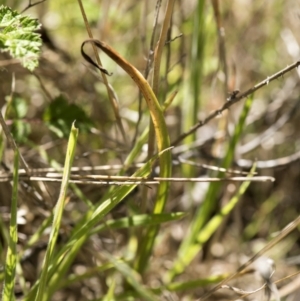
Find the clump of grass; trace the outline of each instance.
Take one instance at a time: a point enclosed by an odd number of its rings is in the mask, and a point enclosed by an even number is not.
[[[277,156],[296,151],[295,141],[286,148],[285,140],[272,152],[263,145],[266,135],[275,135],[278,130],[293,136],[284,125],[297,129],[294,115],[288,112],[288,97],[282,96],[264,107],[265,112],[255,113],[262,110],[261,98],[274,98],[276,86],[288,94],[290,88],[284,82],[296,83],[292,72],[300,65],[297,61],[285,63],[262,61],[258,70],[253,61],[259,59],[253,45],[260,49],[261,57],[274,54],[269,40],[278,42],[280,28],[274,25],[274,31],[266,38],[269,28],[257,31],[257,23],[263,22],[260,14],[283,16],[285,12],[276,10],[277,1],[265,7],[265,11],[254,2],[247,13],[239,8],[243,3],[228,4],[215,0],[210,3],[200,0],[195,2],[157,1],[155,5],[147,1],[136,3],[101,3],[101,21],[94,5],[78,0],[78,6],[62,19],[63,25],[57,33],[60,39],[79,46],[73,61],[62,55],[69,48],[47,39],[48,53],[41,58],[42,65],[29,75],[16,69],[17,89],[14,80],[8,94],[8,111],[0,119],[2,127],[1,148],[5,161],[10,151],[4,140],[8,140],[14,152],[13,173],[5,163],[0,178],[6,185],[6,193],[12,201],[3,206],[10,209],[9,224],[0,217],[2,242],[0,246],[1,264],[5,267],[0,275],[3,281],[3,300],[16,300],[18,291],[22,300],[82,299],[87,300],[122,300],[207,299],[220,288],[241,294],[252,293],[242,281],[244,276],[255,271],[250,265],[259,257],[270,251],[300,224],[294,212],[287,212],[281,225],[272,225],[272,216],[281,217],[283,197],[287,184],[273,167],[285,166],[297,160],[295,154],[278,161]],[[232,269],[214,277],[208,269],[214,258],[229,265],[229,252],[239,261],[240,252],[251,257],[241,266],[230,264]],[[81,133],[72,125],[68,142],[56,133],[64,131],[71,115],[87,125]],[[264,130],[263,138],[246,154],[240,151],[239,145],[259,138]],[[18,209],[25,207],[28,221],[18,226]],[[250,248],[261,235],[265,240],[265,246],[256,251]],[[36,266],[30,268],[36,275],[30,279],[26,267],[34,257]],[[35,95],[30,102],[25,90],[19,89],[20,81]],[[272,272],[262,279],[269,289],[273,286]],[[46,115],[49,100],[55,110],[47,120],[40,117]],[[48,9],[58,14],[64,14],[54,1]],[[227,283],[238,278],[245,287],[237,288]],[[239,156],[248,159],[248,168],[243,171]],[[221,255],[214,252],[215,238],[223,251]],[[245,36],[243,46],[234,35],[241,36],[241,27]],[[270,159],[272,168],[269,174],[260,170],[270,166]],[[213,166],[214,172],[207,172],[201,167]],[[278,187],[269,183],[279,177]],[[278,235],[268,241],[273,231],[279,231]],[[283,113],[285,117],[278,123],[275,119]],[[284,255],[293,254],[295,248],[290,248]],[[80,46],[85,66],[78,55]],[[67,9],[75,4],[63,1]],[[35,56],[31,71],[38,65]],[[211,182],[205,187],[198,184],[204,181]],[[26,124],[28,131],[22,131],[22,122]],[[39,99],[42,110],[33,102]],[[13,184],[12,193],[8,189],[11,179]],[[141,11],[143,18],[139,21],[136,17]],[[286,31],[280,34],[288,41]],[[34,9],[30,1],[26,9]],[[63,111],[59,105],[59,100],[63,100]],[[33,193],[22,189],[32,187]],[[33,32],[39,23],[34,21]],[[26,112],[35,118],[26,118]],[[202,192],[194,193],[200,186]],[[19,190],[25,198],[18,197]],[[34,32],[34,39],[41,38]],[[253,180],[261,183],[250,185]]]

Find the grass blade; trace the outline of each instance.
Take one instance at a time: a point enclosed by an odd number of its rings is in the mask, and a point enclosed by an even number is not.
[[[167,213],[153,215],[153,214],[146,215],[148,214],[137,215],[130,217],[126,217],[114,220],[110,220],[92,229],[89,233],[90,236],[100,232],[108,229],[112,230],[132,227],[136,227],[144,225],[157,225],[159,224],[178,220],[184,217],[186,214],[182,212],[178,212],[176,213]],[[94,274],[112,268],[112,264],[105,264],[100,267],[96,267],[92,270],[83,275],[71,275],[69,280],[63,279],[57,284],[61,287],[68,285],[71,283],[77,282],[90,277]]]
[[[115,267],[126,279],[127,281],[143,300],[152,301],[157,301],[159,300],[156,295],[149,290],[144,287],[141,282],[142,282],[140,275],[128,265],[123,261],[117,260],[112,256],[109,253],[105,252],[104,254],[108,259]]]
[[[82,54],[87,60],[87,56],[84,51],[84,46],[88,41],[93,43],[102,50],[113,60],[131,76],[131,77],[139,88],[143,95],[148,107],[154,127],[155,131],[158,150],[161,154],[159,162],[160,166],[160,177],[164,177],[168,178],[171,174],[172,165],[171,164],[171,155],[169,151],[163,152],[164,150],[169,149],[170,143],[168,131],[164,117],[162,108],[148,82],[138,70],[127,61],[118,53],[108,45],[101,41],[93,39],[84,41],[80,49]],[[156,235],[159,229],[157,225],[156,227],[151,227],[144,237],[145,243],[141,242],[142,249],[140,251],[137,258],[136,265],[137,270],[141,272],[144,270],[152,249]],[[169,182],[161,182],[158,188],[153,213],[161,213],[164,209],[167,199],[169,191]],[[97,67],[97,66],[90,58],[88,61]],[[98,66],[99,70],[105,71]]]
[[[200,251],[201,246],[198,245],[197,240],[198,235],[205,225],[209,217],[215,208],[216,206],[216,201],[222,184],[219,182],[211,183],[207,192],[204,200],[201,206],[198,210],[194,218],[192,223],[190,232],[182,243],[179,250],[178,254],[178,258],[175,262],[173,267],[167,275],[165,280],[168,282],[172,280],[174,276],[181,273],[184,269],[193,259],[195,254]],[[253,95],[249,98],[246,101],[238,122],[235,128],[233,136],[228,146],[224,160],[221,167],[225,168],[229,168],[234,156],[235,149],[241,135],[245,122],[247,116],[251,107],[253,100]],[[217,177],[221,177],[225,174],[223,172],[219,172]],[[195,250],[196,247],[197,252]]]
[[[205,0],[198,0],[197,6],[194,15],[193,29],[191,43],[192,43],[191,47],[190,70],[190,75],[184,83],[185,98],[182,103],[183,121],[183,130],[184,132],[190,129],[193,125],[197,123],[198,119],[198,114],[200,106],[201,86],[202,79],[203,75],[204,57],[205,37],[205,10],[204,8],[205,4]],[[192,177],[194,168],[189,165],[183,165],[183,175],[187,177]],[[189,135],[185,140],[186,145],[195,141],[196,135]]]
[[[176,213],[172,213],[150,214],[145,214],[137,215],[130,217],[126,217],[115,220],[110,220],[94,228],[90,233],[90,235],[97,233],[106,229],[117,229],[133,227],[142,226],[150,226],[159,225],[166,222],[174,221],[178,220],[182,218],[187,214],[183,212],[178,212]]]
[[[194,258],[202,247],[209,239],[215,232],[219,227],[226,216],[231,212],[238,202],[240,198],[245,192],[249,185],[250,185],[251,181],[244,181],[240,186],[237,192],[223,208],[221,208],[220,212],[213,217],[209,221],[206,225],[199,233],[196,238],[195,243],[190,247],[188,255],[192,258]],[[255,164],[249,173],[248,177],[252,177],[255,171]]]
[[[54,211],[54,215],[52,228],[49,239],[49,243],[46,252],[43,264],[42,271],[35,301],[42,301],[46,295],[46,286],[48,275],[48,269],[51,264],[52,259],[55,246],[59,232],[66,197],[71,168],[75,152],[76,145],[78,133],[78,129],[76,129],[73,122],[71,132],[69,138],[67,150],[62,181],[60,193],[57,204]]]
[[[49,282],[49,295],[55,292],[61,280],[64,276],[75,257],[83,244],[89,236],[94,226],[109,212],[129,194],[137,185],[132,185],[124,186],[120,186],[110,191],[98,204],[93,212],[89,211],[76,225],[69,240],[58,252],[52,262],[53,264],[48,272],[50,281]],[[145,165],[135,172],[133,176],[147,177],[151,172],[153,164],[161,154],[158,154],[146,163]],[[31,290],[24,300],[25,301],[31,301],[36,294],[39,281],[31,289]]]
[[[14,154],[14,159],[13,182],[13,187],[12,196],[11,211],[10,228],[9,235],[8,248],[6,258],[5,273],[4,280],[5,278],[3,293],[3,301],[11,301],[15,300],[14,293],[15,277],[16,273],[17,259],[17,243],[18,239],[17,230],[17,211],[18,189],[18,180],[19,158],[19,153],[17,149]]]

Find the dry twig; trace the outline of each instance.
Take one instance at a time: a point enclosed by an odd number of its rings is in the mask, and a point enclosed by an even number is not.
[[[171,143],[172,146],[174,146],[181,142],[183,140],[188,136],[195,132],[197,129],[203,126],[216,117],[221,115],[223,111],[227,110],[228,109],[234,104],[252,94],[264,86],[268,85],[270,82],[281,77],[288,72],[296,68],[300,65],[300,61],[298,61],[294,63],[267,78],[253,87],[249,89],[242,93],[230,95],[228,99],[227,97],[227,102],[219,109],[214,111],[208,115],[205,119],[201,120],[196,124],[187,132],[180,135],[176,140]]]

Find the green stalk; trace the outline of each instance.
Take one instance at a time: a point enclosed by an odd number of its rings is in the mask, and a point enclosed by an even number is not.
[[[158,97],[159,93],[160,73],[160,68],[162,55],[165,44],[168,31],[171,21],[173,10],[175,0],[168,0],[163,23],[159,39],[156,46],[154,53],[153,80],[152,87],[154,96]],[[137,259],[135,263],[135,267],[138,272],[142,273],[145,269],[147,267],[147,263],[152,251],[156,236],[159,230],[159,226],[153,226],[148,228],[146,233],[142,233],[139,240],[139,246],[137,255]],[[157,197],[153,211],[155,213],[159,213],[163,212],[167,198],[167,193],[159,188],[158,191]],[[148,152],[148,156],[152,156],[154,149],[153,145],[152,130],[152,122],[149,126]],[[143,193],[143,198],[145,198],[142,202],[142,209],[146,208],[145,202],[147,201],[147,193]],[[158,134],[156,130],[156,138]],[[162,100],[160,103],[162,104]]]
[[[201,86],[203,74],[204,57],[205,35],[205,31],[204,27],[205,23],[205,16],[204,12],[205,0],[198,0],[197,6],[194,14],[192,38],[191,41],[191,57],[189,63],[189,68],[190,72],[185,81],[184,92],[184,100],[182,104],[183,120],[183,132],[187,131],[198,122],[198,114],[200,107]],[[194,177],[194,167],[189,165],[183,165],[183,175],[186,177]],[[183,141],[187,144],[192,143],[196,138],[195,133],[189,136]],[[191,188],[190,184],[186,185]]]
[[[120,186],[114,189],[108,194],[105,197],[94,210],[93,212],[89,211],[75,226],[67,243],[62,246],[53,259],[48,272],[48,279],[50,279],[48,286],[48,298],[56,291],[59,284],[71,265],[75,257],[84,243],[90,235],[93,228],[120,202],[138,185],[134,184],[132,185]],[[159,153],[138,170],[137,170],[133,176],[147,177],[151,172],[153,164],[159,157]],[[39,285],[39,281],[37,281],[23,301],[32,301],[37,292],[37,289]]]
[[[14,155],[14,159],[13,182],[13,187],[11,208],[11,212],[10,227],[9,235],[8,248],[6,257],[5,272],[4,280],[3,297],[2,301],[14,301],[15,299],[14,291],[16,270],[17,262],[17,243],[18,239],[17,230],[17,211],[18,189],[18,183],[19,155],[19,151],[15,149]]]
[[[69,138],[66,157],[65,162],[63,176],[62,180],[60,193],[57,204],[55,208],[54,213],[53,223],[49,239],[49,243],[46,252],[43,264],[42,271],[38,288],[36,296],[34,301],[41,301],[47,299],[47,293],[46,288],[48,276],[48,270],[52,263],[53,254],[59,232],[63,211],[64,209],[66,196],[68,187],[68,183],[70,175],[72,164],[74,158],[77,139],[78,133],[78,129],[76,129],[73,122],[71,132]]]
[[[166,276],[165,279],[167,283],[171,281],[177,275],[183,272],[186,266],[192,261],[195,256],[201,249],[202,245],[197,240],[199,234],[206,225],[211,214],[216,209],[218,195],[223,183],[217,182],[210,184],[204,200],[201,206],[198,210],[192,222],[190,231],[182,243],[179,250],[177,259],[174,263],[173,267]],[[225,157],[221,166],[222,167],[228,169],[230,166],[233,159],[236,146],[241,136],[245,121],[251,107],[253,100],[253,94],[252,97],[247,99],[237,125],[236,126],[233,136],[228,146]],[[221,177],[224,176],[224,172],[219,172],[217,177]]]
[[[159,152],[169,148],[170,146],[168,131],[165,121],[162,108],[148,82],[138,70],[123,58],[113,49],[105,43],[98,40],[91,39],[83,42],[81,49],[83,56],[87,59],[86,55],[83,51],[83,46],[88,42],[92,42],[109,56],[113,60],[128,73],[138,86],[144,97],[148,106],[154,127]],[[155,237],[159,227],[151,227],[145,237],[146,243],[141,245],[143,249],[139,254],[137,261],[136,267],[139,272],[142,272],[151,253]],[[164,209],[168,197],[169,183],[167,182],[161,182],[158,188],[157,195],[154,208],[153,213],[161,213]],[[162,153],[159,160],[160,166],[160,177],[169,177],[171,174],[171,155],[169,151]]]

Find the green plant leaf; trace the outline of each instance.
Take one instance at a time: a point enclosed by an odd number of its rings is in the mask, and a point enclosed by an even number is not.
[[[19,97],[13,97],[10,107],[10,108],[13,112],[13,117],[16,118],[24,118],[26,115],[28,111],[28,105],[27,101],[23,98]]]
[[[137,215],[130,217],[126,217],[114,220],[110,220],[96,227],[91,231],[91,235],[99,232],[105,229],[117,229],[133,227],[139,226],[143,226],[158,225],[167,222],[174,221],[178,220],[182,218],[186,215],[184,212],[177,212],[175,213],[171,213],[149,214],[145,214]]]
[[[93,125],[92,121],[85,112],[82,108],[75,104],[69,104],[65,98],[61,95],[54,99],[54,100],[47,108],[44,113],[43,118],[48,124],[50,130],[52,130],[58,137],[63,138],[61,137],[68,138],[69,130],[74,120],[76,120],[76,125],[79,129],[83,133],[88,131]]]
[[[31,131],[31,127],[30,124],[25,122],[21,120],[14,120],[13,124],[11,129],[13,137],[14,137],[15,141],[19,143],[26,142]]]
[[[40,301],[44,299],[47,293],[46,291],[48,272],[49,267],[52,265],[52,261],[54,250],[57,240],[61,223],[66,197],[69,179],[70,177],[71,169],[75,153],[76,144],[78,135],[78,129],[74,126],[75,121],[72,125],[71,132],[69,138],[64,168],[63,176],[61,184],[61,188],[59,197],[54,211],[53,222],[52,228],[50,233],[49,242],[44,259],[38,290],[35,299],[36,301]]]
[[[4,52],[8,51],[12,57],[20,59],[23,66],[31,71],[33,71],[38,65],[38,59],[40,51],[42,45],[42,41],[40,36],[38,33],[34,32],[41,27],[40,23],[35,19],[28,16],[22,16],[17,12],[12,10],[8,7],[1,5],[0,8],[0,51]]]
[[[11,119],[12,119],[11,131],[14,138],[17,143],[27,142],[28,136],[31,132],[31,124],[25,120],[23,119],[26,115],[28,110],[28,106],[27,102],[24,98],[16,96],[14,96],[11,101],[8,102],[6,117],[6,118]]]

